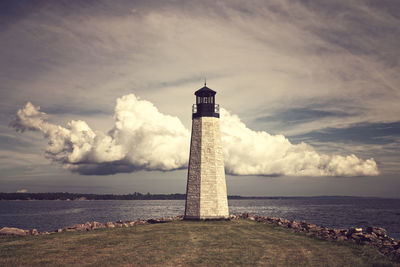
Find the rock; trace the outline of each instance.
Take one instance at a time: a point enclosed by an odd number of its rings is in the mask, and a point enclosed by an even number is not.
[[[309,223],[307,225],[307,230],[309,231],[313,231],[317,230],[316,227],[317,229],[317,225]]]
[[[362,233],[362,228],[350,228],[349,230],[348,228],[347,234],[345,235],[350,236],[355,233],[358,234],[358,233]]]
[[[30,232],[31,235],[36,235],[34,236],[39,235],[39,233],[37,229],[32,229]]]
[[[354,232],[355,234],[355,228],[349,228],[349,229],[346,234],[349,238]]]
[[[348,239],[346,236],[340,235],[342,236],[338,236],[336,240],[339,241],[344,241]]]
[[[63,229],[59,229],[57,230],[55,231],[59,233],[63,232]]]
[[[267,217],[263,216],[258,216],[260,217],[257,217],[256,221],[258,222],[262,222],[263,223],[267,222]]]
[[[95,221],[91,223],[91,226],[90,226],[92,230],[104,228],[107,227],[103,224]]]
[[[376,240],[376,235],[375,237],[371,234],[366,233],[366,234],[363,235],[364,239],[364,240],[369,241],[369,242],[374,240],[375,238]]]
[[[329,229],[328,231],[328,235],[333,239],[337,239],[335,238],[341,235],[340,233],[340,230],[336,229]]]
[[[301,224],[295,221],[291,222],[288,226],[288,227],[296,230],[300,230],[301,228]]]
[[[377,235],[378,236],[387,236],[387,234],[386,229],[378,227],[367,227],[366,232],[370,234],[373,233]]]
[[[363,239],[363,235],[358,233],[354,233],[348,238],[351,238],[357,241],[362,240]]]
[[[0,235],[4,235],[19,236],[24,236],[28,234],[25,231],[25,230],[17,228],[3,227],[4,228],[0,229]]]
[[[115,228],[115,226],[113,222],[107,222],[106,225],[107,228]]]
[[[68,225],[67,230],[80,231],[86,231],[87,229],[86,225],[84,224],[74,224],[76,225],[69,226]]]
[[[382,244],[383,246],[388,247],[392,247],[392,245],[390,241],[384,241]]]
[[[174,217],[173,220],[183,220],[184,219],[184,215],[181,215]]]
[[[247,218],[251,217],[253,215],[250,213],[245,213],[241,214],[241,217],[246,219]]]

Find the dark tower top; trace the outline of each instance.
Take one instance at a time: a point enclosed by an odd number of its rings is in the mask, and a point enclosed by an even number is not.
[[[203,117],[215,117],[219,118],[219,105],[215,103],[215,96],[216,92],[207,87],[206,84],[202,88],[198,90],[194,93],[196,96],[196,104],[193,105],[193,107],[192,112],[193,110],[192,118]]]

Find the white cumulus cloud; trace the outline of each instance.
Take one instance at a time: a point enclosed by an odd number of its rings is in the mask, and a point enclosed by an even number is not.
[[[46,152],[47,157],[61,164],[69,170],[83,174],[112,174],[122,172],[132,172],[138,170],[154,170],[169,171],[187,167],[189,154],[190,132],[186,129],[178,118],[160,113],[156,107],[149,101],[143,100],[133,94],[128,94],[117,99],[114,116],[115,125],[108,133],[92,130],[85,121],[76,120],[70,121],[65,128],[48,122],[46,114],[29,102],[17,112],[15,119],[9,124],[18,131],[32,130],[42,132],[48,141]],[[235,115],[231,115],[228,111],[221,109],[221,129],[226,171],[230,174],[239,175],[280,175],[303,176],[354,176],[375,175],[379,174],[376,162],[372,159],[363,160],[353,155],[344,156],[336,155],[326,155],[318,153],[310,146],[304,143],[298,144],[292,144],[284,135],[271,135],[264,131],[254,131],[250,129]]]
[[[186,167],[187,161],[188,141],[190,134],[178,118],[160,113],[152,103],[140,99],[133,94],[129,94],[117,99],[114,116],[115,122],[114,128],[107,133],[92,130],[85,121],[70,121],[65,128],[46,121],[46,114],[40,111],[40,107],[36,107],[29,102],[21,109],[17,113],[15,120],[10,124],[19,131],[34,130],[42,132],[48,140],[48,145],[46,149],[46,155],[53,160],[60,163],[68,169],[84,174],[111,174],[121,172],[130,172],[141,169],[167,171]]]
[[[221,124],[222,138],[225,161],[225,168],[228,173],[239,175],[277,175],[300,176],[353,176],[378,175],[379,173],[376,162],[372,158],[367,160],[362,160],[354,155],[345,156],[335,155],[331,156],[318,153],[309,145],[304,143],[296,144],[292,144],[284,135],[272,135],[264,131],[254,131],[248,128],[236,115],[231,115],[228,111],[221,109]]]

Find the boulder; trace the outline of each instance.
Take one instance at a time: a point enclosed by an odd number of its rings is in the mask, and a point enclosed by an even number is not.
[[[377,235],[378,236],[387,236],[387,234],[386,229],[378,227],[367,227],[366,232],[370,234],[373,233]]]
[[[92,224],[90,222],[86,222],[84,225],[86,229],[86,231],[88,231],[92,230]]]
[[[242,212],[241,217],[246,219],[247,218],[251,217],[253,215],[250,213],[243,213]]]
[[[301,224],[298,222],[294,221],[290,223],[289,222],[288,227],[296,230],[300,230],[301,228]]]
[[[306,230],[307,229],[309,231],[314,231],[312,232],[317,231],[318,231],[317,227],[318,228],[316,224],[308,223],[307,226]]]
[[[183,220],[184,219],[184,215],[181,215],[174,217],[173,220]]]
[[[267,217],[263,216],[258,216],[256,220],[258,222],[267,222]]]
[[[363,240],[363,235],[359,233],[354,233],[350,236],[348,237],[357,241],[359,241]]]
[[[31,235],[36,235],[34,236],[39,235],[39,233],[37,229],[32,229],[30,232]]]
[[[92,222],[90,227],[91,227],[92,230],[98,229],[105,228],[105,225],[101,223],[95,221],[93,222]]]
[[[107,222],[106,224],[106,228],[115,228],[115,226],[113,222]]]
[[[77,231],[86,231],[87,229],[85,224],[77,224],[67,227],[67,229]]]
[[[333,238],[333,239],[337,239],[335,238],[341,235],[341,233],[339,229],[329,229],[328,232],[329,236]]]
[[[4,228],[0,229],[0,235],[4,235],[19,236],[24,236],[28,234],[23,229],[7,227],[2,227]]]
[[[375,240],[376,239],[376,235],[375,237],[371,234],[366,233],[366,234],[363,235],[365,241],[369,241],[370,242]]]
[[[362,233],[362,228],[349,228],[347,232],[347,236],[350,236],[355,233],[358,234],[358,233]]]

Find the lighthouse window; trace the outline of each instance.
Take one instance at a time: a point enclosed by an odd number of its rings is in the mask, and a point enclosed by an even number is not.
[[[207,97],[204,97],[203,99],[204,103],[207,103]]]
[[[211,96],[210,98],[210,102],[212,105],[213,101],[213,98]]]

